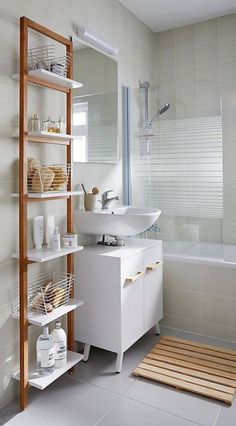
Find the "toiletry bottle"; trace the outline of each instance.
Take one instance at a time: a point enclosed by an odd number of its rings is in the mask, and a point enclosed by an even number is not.
[[[36,216],[33,220],[33,239],[35,246],[36,249],[42,249],[42,247],[44,236],[44,220],[43,216]]]
[[[61,322],[59,319],[55,324],[55,328],[51,333],[52,338],[53,338],[55,349],[55,368],[60,368],[66,366],[67,360],[67,337],[65,332],[61,327]]]
[[[48,216],[46,222],[46,240],[47,248],[49,248],[50,249],[52,245],[52,239],[54,234],[55,224],[54,216]]]
[[[37,342],[36,348],[37,354],[37,369],[39,373],[39,374],[44,375],[51,373],[53,371],[55,363],[55,351],[53,338],[51,337],[49,333],[49,329],[48,325],[47,325],[43,327],[43,334],[38,337]]]
[[[66,133],[65,124],[63,118],[64,117],[59,116],[58,122],[59,128],[59,132],[64,134]]]
[[[31,130],[32,132],[36,132],[40,131],[40,123],[39,119],[38,114],[34,114],[31,119]]]
[[[53,236],[52,241],[52,250],[56,251],[61,250],[60,234],[59,231],[58,227],[55,227]]]

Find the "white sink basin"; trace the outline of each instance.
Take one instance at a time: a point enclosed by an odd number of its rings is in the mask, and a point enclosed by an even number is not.
[[[106,235],[123,237],[134,236],[146,230],[157,221],[161,213],[160,209],[144,208],[137,208],[129,206],[117,206],[119,207],[110,208],[106,210],[97,210],[92,212],[82,211],[76,211],[76,219],[77,231],[81,233],[100,235]]]

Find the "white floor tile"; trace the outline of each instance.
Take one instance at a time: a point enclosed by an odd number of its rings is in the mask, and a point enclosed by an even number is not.
[[[116,374],[116,354],[111,352],[92,347],[91,350],[88,362],[84,363],[82,362],[77,366],[73,376],[81,380],[120,394],[124,394],[125,390],[137,379],[132,374],[132,372],[143,359],[143,354],[130,349],[125,353],[121,372],[120,374]]]
[[[139,378],[128,389],[125,395],[133,399],[147,404],[188,420],[206,426],[212,426],[218,414],[221,407],[221,404],[186,392],[180,391],[168,386],[162,385],[156,382],[147,381],[147,380]]]
[[[161,332],[160,336],[157,336],[154,329],[152,329],[147,333],[132,346],[132,349],[143,353],[144,355],[148,353],[163,335],[167,335],[174,336],[177,334],[178,330],[163,326],[162,328],[161,326]]]
[[[202,343],[212,345],[219,346],[236,350],[236,343],[231,342],[224,340],[207,336],[200,335],[192,333],[181,331],[179,331],[176,336],[177,337],[185,339],[188,339]]]
[[[214,426],[235,426],[236,422],[236,401],[234,401],[233,405],[230,407],[222,407],[217,420]]]
[[[10,420],[8,426],[40,426],[44,425],[71,426],[95,426],[104,415],[110,410],[118,397],[114,394],[66,376],[64,376],[44,391],[40,391],[26,410]]]
[[[129,426],[133,425],[138,426],[158,426],[156,425],[165,426],[190,426],[196,424],[172,415],[138,402],[129,399],[122,396],[115,404],[111,410],[98,424],[98,426]]]

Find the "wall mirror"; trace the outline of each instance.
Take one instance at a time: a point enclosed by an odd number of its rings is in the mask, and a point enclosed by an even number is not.
[[[118,89],[117,72],[117,62],[112,58],[77,40],[73,40],[74,49],[73,54],[73,78],[83,83],[83,87],[73,91],[73,133],[76,137],[73,143],[73,162],[108,163],[117,163],[118,159],[117,126]]]

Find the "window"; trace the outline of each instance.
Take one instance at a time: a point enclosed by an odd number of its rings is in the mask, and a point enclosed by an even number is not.
[[[86,162],[88,159],[88,147],[87,149],[88,141],[88,102],[79,102],[75,101],[73,107],[73,133],[76,137],[73,142],[73,162]]]

